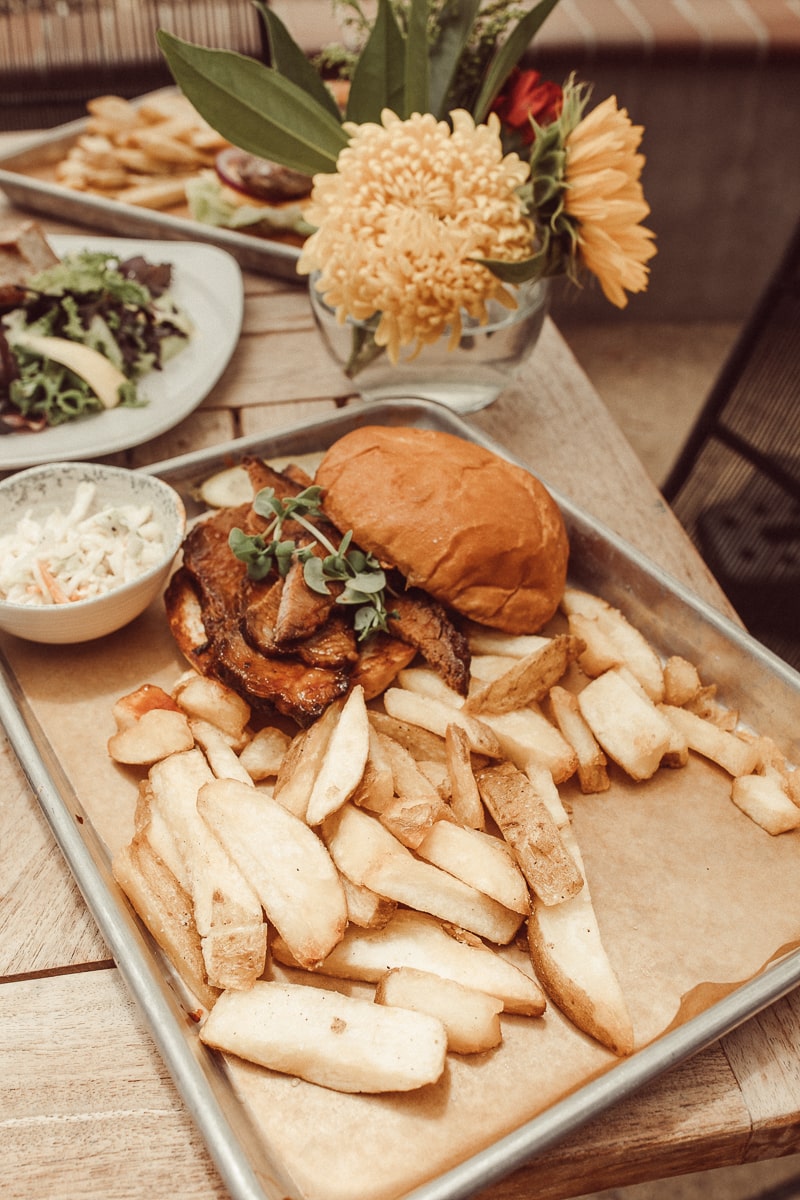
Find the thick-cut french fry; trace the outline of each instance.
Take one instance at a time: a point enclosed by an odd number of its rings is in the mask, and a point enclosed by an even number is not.
[[[273,796],[289,811],[301,819],[305,820],[312,788],[317,777],[330,738],[342,708],[342,701],[334,701],[316,722],[295,736],[287,751],[275,781]]]
[[[200,749],[194,749],[157,762],[150,770],[152,804],[169,828],[184,864],[192,898],[195,923],[200,934],[209,983],[215,986],[237,988],[250,986],[263,972],[266,952],[266,927],[260,901],[240,868],[202,819],[197,806],[199,790],[214,777]],[[241,788],[252,794],[252,785],[237,784]]]
[[[239,753],[239,761],[252,779],[257,782],[277,776],[292,738],[284,731],[272,726],[266,726],[256,732]]]
[[[675,655],[669,657],[665,663],[663,672],[664,684],[664,702],[671,705],[682,706],[694,700],[700,693],[702,685],[696,666],[681,656]]]
[[[429,803],[434,811],[442,812],[444,806],[438,791],[418,764],[412,754],[399,743],[384,735],[378,734],[379,741],[391,768],[394,794],[405,800]]]
[[[585,674],[593,678],[609,670],[622,665],[623,659],[620,651],[600,625],[596,617],[592,617],[580,612],[571,612],[568,617],[568,626],[571,633],[583,642],[584,648],[579,658],[579,665]]]
[[[492,835],[445,820],[439,820],[431,827],[417,847],[417,855],[460,879],[509,908],[524,915],[530,911],[530,899],[527,884],[508,845],[502,840]]]
[[[418,769],[425,777],[445,804],[451,804],[451,784],[446,762],[441,761],[419,760],[417,764]]]
[[[530,760],[524,767],[524,772],[533,788],[535,793],[548,810],[556,826],[560,829],[569,824],[570,818],[558,788],[555,783],[551,774],[545,767]]]
[[[196,744],[202,749],[213,772],[216,777],[237,779],[254,787],[252,778],[240,761],[224,732],[218,727],[205,720],[196,718],[190,720],[189,724]]]
[[[416,848],[434,822],[449,815],[449,809],[434,786],[409,752],[389,738],[376,734],[380,746],[387,759],[392,775],[392,790],[389,796],[373,793],[361,806],[378,814],[382,823],[406,846]]]
[[[584,879],[583,887],[575,896],[558,905],[548,906],[535,899],[532,913],[528,923],[528,938],[533,965],[550,998],[576,1026],[598,1040],[618,1055],[630,1055],[634,1046],[634,1031],[626,1001],[603,944],[579,849],[570,828],[564,831],[566,844]]]
[[[313,831],[278,802],[234,780],[215,780],[201,787],[197,801],[198,811],[239,867],[263,906],[269,920],[292,948],[292,953],[301,965],[308,967],[318,964],[341,938],[347,922],[347,908],[341,880],[325,847]]]
[[[429,801],[417,801],[400,797],[394,797],[377,815],[380,822],[402,845],[415,850],[437,820],[443,804],[437,799],[435,804]]]
[[[539,1017],[546,1009],[544,993],[534,978],[480,941],[469,942],[452,936],[435,917],[399,907],[383,928],[369,930],[350,928],[319,969],[320,973],[340,978],[377,983],[389,968],[406,966],[430,972],[479,990],[502,1001],[506,1012]],[[293,961],[281,939],[276,939],[272,950],[278,961],[291,966]]]
[[[752,774],[758,765],[759,751],[756,744],[745,740],[688,710],[674,706],[662,705],[659,710],[685,738],[690,749],[716,763],[733,776]]]
[[[471,750],[478,754],[484,754],[492,758],[500,758],[502,753],[498,740],[484,722],[438,700],[409,692],[399,688],[390,688],[384,695],[384,705],[388,714],[396,719],[424,728],[444,739],[448,725],[457,724],[463,728],[469,740]]]
[[[369,888],[353,882],[340,873],[347,909],[348,921],[361,928],[382,928],[396,911],[397,903],[378,895]]]
[[[501,1001],[477,990],[434,974],[407,967],[392,968],[379,982],[375,994],[375,1003],[429,1013],[441,1021],[446,1031],[448,1051],[464,1054],[484,1052],[502,1043],[502,1033],[499,1016],[504,1006]]]
[[[164,689],[157,685],[146,683],[117,700],[112,707],[112,715],[118,730],[133,726],[145,713],[155,709],[165,709],[180,712],[181,710],[174,700]]]
[[[194,922],[191,898],[144,837],[135,836],[130,843],[115,853],[112,863],[112,871],[115,879],[157,944],[163,950],[172,966],[201,1004],[208,1008],[212,1007],[217,997],[217,990],[208,986],[199,935]]]
[[[479,719],[488,726],[497,738],[504,756],[523,770],[532,762],[546,768],[551,774],[556,783],[562,783],[575,773],[578,763],[576,752],[557,727],[548,720],[538,705],[530,705],[517,711],[499,714],[485,714]]]
[[[513,939],[522,921],[520,915],[446,872],[417,858],[374,817],[347,803],[326,822],[323,835],[336,865],[344,875],[399,903],[448,921],[500,945],[506,944]]]
[[[443,1072],[448,1039],[441,1021],[429,1014],[397,1007],[389,1008],[364,999],[308,986],[260,981],[247,993],[222,995],[200,1029],[201,1040],[208,1045],[279,1072],[290,1074],[334,1090],[349,1093],[374,1093],[408,1091],[437,1081]]]
[[[638,628],[631,624],[621,611],[600,598],[584,591],[568,587],[564,590],[561,605],[567,616],[577,612],[596,620],[600,630],[616,649],[623,664],[627,666],[644,688],[650,698],[657,704],[663,699],[663,667],[657,654]]]
[[[117,191],[115,198],[121,203],[159,211],[175,207],[185,202],[187,177],[170,177],[168,178],[149,181],[132,186],[124,187]]]
[[[599,793],[608,789],[610,785],[605,755],[581,712],[577,696],[557,684],[550,690],[550,701],[555,721],[564,737],[574,749],[577,757],[577,772],[581,790],[585,794]]]
[[[473,656],[470,661],[470,671],[469,694],[471,695],[480,690],[483,685],[491,682],[504,674],[519,661],[518,657],[496,654],[484,654]]]
[[[433,761],[445,761],[445,745],[443,736],[411,723],[397,719],[377,710],[370,710],[369,715],[370,722],[375,731],[385,735],[405,748],[416,760]]]
[[[586,646],[582,641],[569,634],[561,634],[547,641],[544,646],[514,663],[507,672],[477,691],[471,693],[465,711],[478,715],[507,713],[541,701],[546,697],[550,690],[564,675],[571,662],[575,661]]]
[[[534,893],[547,905],[558,905],[577,893],[583,884],[582,875],[565,846],[558,826],[526,775],[510,763],[506,762],[482,769],[476,777],[484,802],[512,850],[523,874]]]
[[[438,673],[431,668],[423,667],[408,667],[401,670],[397,676],[397,683],[400,687],[418,694],[439,700],[454,707],[459,708],[464,704],[464,698],[446,683]]]
[[[186,672],[176,683],[171,695],[177,704],[188,716],[203,719],[227,733],[236,743],[243,735],[251,714],[250,706],[238,694],[215,679],[192,672]]]
[[[462,825],[479,830],[485,829],[485,814],[474,774],[468,738],[462,727],[452,724],[447,727],[445,738],[445,745],[451,790],[451,806],[454,817]]]
[[[114,761],[124,764],[148,766],[175,753],[190,750],[194,744],[194,739],[186,716],[181,712],[165,708],[153,708],[142,715],[134,724],[128,725],[110,737],[107,744],[108,753]]]
[[[309,826],[317,826],[351,797],[361,780],[369,756],[369,724],[363,688],[357,685],[348,695],[327,743],[320,767],[310,792],[305,818]]]
[[[473,623],[468,623],[466,630],[471,655],[498,655],[515,658],[524,658],[544,646],[549,639],[543,635],[510,634]]]
[[[650,778],[658,769],[665,754],[674,745],[671,725],[665,715],[645,696],[629,684],[617,670],[610,670],[592,680],[578,695],[580,711],[605,753],[634,779],[641,781]]]
[[[180,851],[175,835],[160,810],[153,802],[152,786],[149,779],[140,784],[135,820],[136,833],[146,840],[152,850],[166,865],[189,896],[191,897],[192,879],[188,864]]]
[[[370,810],[380,812],[390,804],[394,796],[394,775],[391,761],[382,739],[374,725],[370,721],[369,730],[369,748],[367,760],[362,777],[351,798],[353,803]]]
[[[738,808],[770,834],[774,836],[800,827],[800,808],[793,801],[776,776],[754,775],[741,775],[734,778],[730,797]]]
[[[716,698],[717,689],[715,684],[702,686],[696,695],[684,703],[683,707],[706,720],[729,732],[734,732],[739,721],[739,712],[720,703]]]

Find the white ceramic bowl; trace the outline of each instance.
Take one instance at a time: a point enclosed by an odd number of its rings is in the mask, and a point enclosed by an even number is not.
[[[19,472],[0,482],[0,536],[15,532],[19,519],[29,512],[33,518],[41,521],[55,509],[67,512],[71,509],[79,481],[89,481],[97,487],[93,509],[101,509],[111,505],[150,505],[154,518],[163,528],[164,554],[160,561],[135,578],[95,597],[66,603],[42,605],[11,603],[0,598],[0,629],[22,638],[40,643],[67,644],[95,639],[119,629],[141,614],[161,592],[185,532],[186,514],[182,500],[175,490],[156,477],[122,468],[92,463],[67,462],[42,465]]]

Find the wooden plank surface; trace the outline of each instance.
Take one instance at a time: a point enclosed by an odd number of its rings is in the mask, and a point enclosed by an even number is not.
[[[0,756],[0,1136],[5,1195],[17,1200],[95,1197],[111,1200],[148,1200],[153,1194],[195,1200],[225,1196],[220,1180],[99,935],[7,744],[1,743]],[[484,1192],[481,1200],[556,1200],[613,1185],[800,1151],[800,999],[790,996],[602,1117],[536,1162]],[[548,324],[519,384],[473,420],[475,425],[522,456],[531,468],[726,612],[727,603],[552,324]],[[145,446],[113,457],[134,466],[222,442],[237,433],[267,432],[330,410],[344,393],[336,370],[323,354],[302,289],[249,275],[243,337],[234,360],[209,398],[179,426]]]

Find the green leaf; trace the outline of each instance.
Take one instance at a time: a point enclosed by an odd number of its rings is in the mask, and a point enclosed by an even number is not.
[[[546,273],[548,255],[547,250],[543,249],[533,256],[526,259],[513,262],[483,259],[478,260],[496,276],[504,282],[514,284],[521,284]]]
[[[406,44],[388,0],[379,0],[377,15],[370,35],[361,53],[352,77],[346,112],[347,119],[360,124],[367,122],[379,123],[382,110],[387,107],[401,116],[405,116],[405,66]]]
[[[268,39],[272,66],[283,76],[299,86],[332,114],[337,121],[341,121],[340,112],[333,96],[305,53],[292,38],[285,26],[273,11],[268,8],[264,0],[254,0],[255,5],[261,15]]]
[[[329,591],[324,573],[322,561],[317,556],[312,556],[305,560],[303,567],[303,571],[304,579],[308,587],[317,594],[328,595]]]
[[[411,0],[407,20],[405,62],[405,83],[404,112],[400,115],[407,117],[414,113],[427,113],[430,108],[430,92],[428,46],[428,19],[431,0]]]
[[[352,579],[348,585],[348,589],[352,591],[359,591],[363,596],[370,595],[382,591],[385,586],[385,576],[382,571],[377,573],[365,572],[357,573]]]
[[[231,142],[246,151],[308,174],[335,171],[339,152],[348,144],[348,138],[339,121],[295,83],[254,59],[230,51],[205,49],[159,29],[157,39],[178,86],[209,124]]]
[[[280,500],[277,500],[275,496],[275,489],[270,487],[266,487],[259,490],[254,499],[253,504],[254,511],[261,516],[266,516],[280,515],[282,511]]]
[[[483,122],[490,111],[493,102],[511,71],[518,62],[550,12],[555,8],[560,0],[542,0],[526,15],[519,22],[503,44],[493,60],[486,75],[473,111],[476,122]]]
[[[470,32],[479,12],[481,0],[464,0],[460,4],[442,13],[439,36],[429,52],[430,71],[429,90],[429,110],[440,119],[447,114],[447,98],[455,77],[459,61],[468,41]]]

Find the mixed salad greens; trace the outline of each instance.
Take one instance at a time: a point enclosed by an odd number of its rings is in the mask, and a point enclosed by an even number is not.
[[[83,250],[32,276],[26,283],[22,303],[0,319],[0,433],[41,430],[119,405],[142,406],[136,383],[151,371],[156,370],[186,345],[192,331],[191,321],[171,296],[172,270],[171,264],[151,264],[139,255],[123,261],[120,256],[102,251]]]

